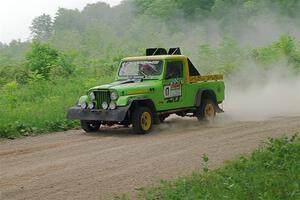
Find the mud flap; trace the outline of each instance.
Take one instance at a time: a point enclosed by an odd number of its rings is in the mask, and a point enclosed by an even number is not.
[[[224,110],[221,108],[220,108],[218,104],[216,105],[215,106],[216,112],[219,113],[224,113]]]

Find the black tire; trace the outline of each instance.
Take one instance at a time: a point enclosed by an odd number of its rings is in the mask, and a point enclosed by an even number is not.
[[[83,121],[82,119],[81,124],[81,126],[84,131],[87,132],[97,132],[99,129],[101,124],[100,121]]]
[[[195,114],[198,119],[199,120],[212,121],[215,117],[216,113],[215,104],[211,99],[205,99],[203,100],[202,101],[200,107],[198,107],[196,112]]]
[[[153,114],[150,108],[146,107],[137,107],[133,110],[132,115],[132,124],[133,132],[137,134],[145,134],[149,132],[151,130],[153,122]]]

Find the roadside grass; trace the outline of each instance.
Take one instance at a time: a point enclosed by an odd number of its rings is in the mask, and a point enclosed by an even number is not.
[[[79,127],[79,122],[66,120],[66,114],[69,107],[73,106],[81,95],[84,95],[87,90],[91,87],[112,81],[112,77],[94,74],[91,72],[79,71],[71,77],[66,78],[60,77],[55,77],[49,81],[42,79],[29,84],[19,85],[17,83],[13,82],[0,89],[1,94],[0,99],[0,137],[9,138],[13,139],[13,138],[46,132],[66,130],[69,129]]]
[[[248,157],[241,157],[235,160],[226,162],[221,168],[211,171],[206,171],[206,166],[204,163],[203,171],[194,172],[191,176],[181,177],[176,180],[170,181],[161,181],[160,185],[150,188],[142,188],[138,193],[138,199],[157,200],[173,200],[220,199],[268,199],[272,200],[281,199],[289,199],[293,200],[300,199],[300,139],[297,134],[290,138],[284,137],[277,139],[269,139],[264,146],[255,151]],[[123,196],[115,199],[129,199],[127,196]],[[207,158],[203,155],[202,159]]]

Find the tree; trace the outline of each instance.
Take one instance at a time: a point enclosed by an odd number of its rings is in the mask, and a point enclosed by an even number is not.
[[[81,32],[84,28],[85,26],[85,22],[81,15],[81,12],[77,9],[72,10],[72,9],[59,8],[54,19],[54,21],[53,25],[55,34],[61,31],[68,30]]]
[[[41,40],[47,40],[52,36],[53,32],[53,23],[50,15],[43,14],[43,15],[37,17],[33,19],[32,23],[30,27],[31,33],[34,39]]]

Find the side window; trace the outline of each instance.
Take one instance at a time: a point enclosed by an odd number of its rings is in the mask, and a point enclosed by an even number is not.
[[[167,63],[165,79],[167,79],[182,78],[183,76],[183,65],[182,61],[167,61]]]

